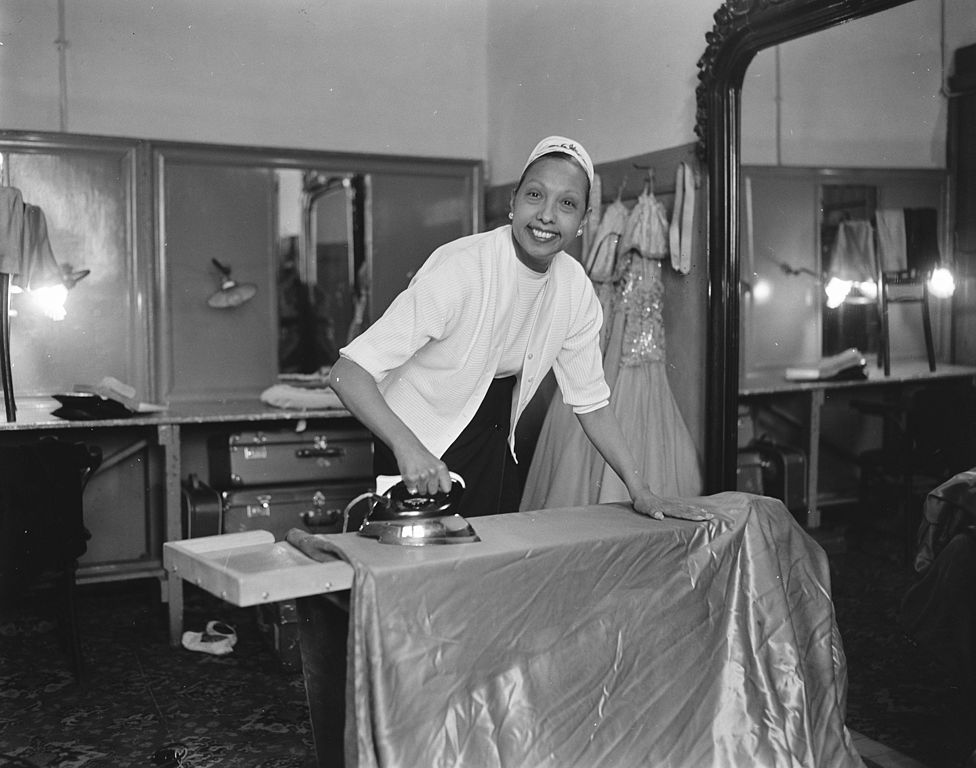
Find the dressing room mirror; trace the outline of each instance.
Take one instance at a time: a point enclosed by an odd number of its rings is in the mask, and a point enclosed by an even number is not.
[[[158,310],[160,399],[171,401],[244,398],[261,392],[279,380],[320,379],[337,357],[339,349],[383,311],[408,282],[412,274],[437,244],[477,231],[481,220],[481,166],[477,161],[338,154],[299,150],[158,142],[152,148],[156,186],[156,249],[160,262]],[[212,265],[215,259],[232,270],[234,280],[255,287],[246,303],[214,309],[206,299],[221,283]]]
[[[276,171],[278,195],[278,261],[277,276],[279,333],[278,362],[280,374],[313,374],[334,363],[340,348],[357,335],[366,320],[369,272],[364,225],[369,183],[368,177],[361,174],[332,174],[309,170],[286,169]]]
[[[709,173],[709,327],[708,350],[709,379],[706,385],[706,441],[705,446],[706,492],[715,492],[736,488],[737,412],[742,346],[742,286],[749,276],[743,274],[741,240],[744,227],[739,215],[744,203],[742,180],[744,115],[742,109],[743,84],[751,64],[762,52],[835,26],[906,4],[906,0],[865,0],[843,3],[824,3],[817,0],[784,0],[775,4],[762,0],[740,0],[723,4],[715,14],[715,25],[700,61],[697,133]],[[830,121],[829,108],[814,117]],[[809,208],[812,227],[815,207]]]

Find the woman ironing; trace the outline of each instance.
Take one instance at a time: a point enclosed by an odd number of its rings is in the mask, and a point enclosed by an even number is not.
[[[430,494],[450,490],[452,470],[466,479],[466,489],[458,512],[465,517],[517,511],[520,491],[514,455],[514,433],[518,419],[549,370],[553,369],[564,401],[572,407],[586,435],[626,485],[636,511],[658,519],[669,516],[697,521],[711,517],[699,507],[657,496],[643,480],[610,407],[599,342],[603,311],[584,269],[565,249],[583,231],[593,173],[591,158],[579,143],[557,135],[542,140],[529,155],[511,198],[510,225],[455,240],[435,250],[409,284],[377,321],[341,351],[329,381],[347,409],[374,434],[374,473],[401,475],[411,493]]]

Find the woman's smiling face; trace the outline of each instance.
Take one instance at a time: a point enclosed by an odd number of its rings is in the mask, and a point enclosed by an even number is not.
[[[587,213],[588,180],[585,172],[577,163],[567,158],[552,156],[544,156],[532,164],[525,172],[521,182],[512,195],[512,231],[517,257],[528,267],[539,272],[546,271],[556,253],[566,248],[577,236]]]

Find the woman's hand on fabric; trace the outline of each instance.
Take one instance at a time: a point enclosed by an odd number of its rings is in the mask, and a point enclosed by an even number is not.
[[[635,495],[633,502],[634,509],[638,512],[658,520],[668,517],[693,521],[706,521],[712,519],[713,515],[700,506],[692,504],[681,499],[659,497],[647,489]]]
[[[432,454],[418,442],[417,445],[406,450],[395,452],[402,479],[410,494],[433,495],[439,491],[450,492],[453,482],[446,464]]]

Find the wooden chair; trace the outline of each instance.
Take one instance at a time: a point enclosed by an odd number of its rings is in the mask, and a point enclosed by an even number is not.
[[[79,558],[86,550],[90,534],[84,525],[82,496],[88,480],[101,463],[101,448],[50,438],[43,438],[35,443],[0,446],[0,596],[5,604],[21,602],[39,588],[51,587],[54,591],[57,623],[60,639],[68,655],[71,668],[78,682],[82,680],[84,668],[75,603],[75,578]]]
[[[912,268],[911,270],[889,271],[882,270],[880,274],[878,296],[880,323],[879,365],[883,366],[885,376],[889,376],[891,366],[889,305],[894,304],[915,303],[920,305],[921,317],[929,371],[936,371],[936,365],[929,307],[929,293],[925,276]]]

